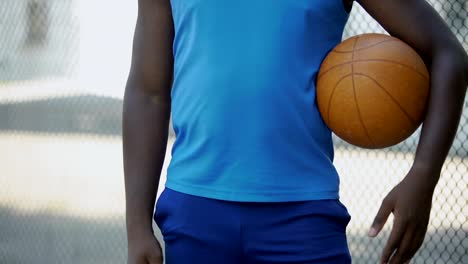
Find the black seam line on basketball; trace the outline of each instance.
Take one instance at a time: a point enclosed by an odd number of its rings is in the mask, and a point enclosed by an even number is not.
[[[339,79],[335,86],[333,87],[332,92],[328,101],[327,108],[327,123],[331,122],[330,121],[330,114],[331,102],[334,95],[334,93],[337,87],[343,80],[352,75],[351,73],[349,74],[348,74]]]
[[[331,52],[338,53],[350,53],[355,51],[359,51],[370,48],[383,43],[393,41],[397,41],[397,39],[388,39],[381,41],[370,45],[365,47],[360,48],[355,50],[349,51],[332,50]]]
[[[371,143],[372,145],[376,145],[375,144],[371,138],[369,133],[365,125],[364,124],[359,107],[356,94],[355,87],[354,68],[354,64],[351,64],[352,76],[352,83],[353,89],[354,99],[356,106],[360,123],[363,128],[368,139]],[[354,42],[352,57],[352,61],[354,61],[354,54],[355,56],[354,48],[356,45],[359,38],[359,35],[356,39],[355,44]]]
[[[395,98],[381,85],[376,80],[369,76],[365,74],[357,73],[354,74],[357,75],[365,77],[371,80],[372,81],[386,93],[391,99],[400,109],[407,117],[413,125],[416,125],[417,123],[410,115]]]
[[[341,66],[346,65],[357,62],[377,62],[390,63],[402,66],[408,68],[412,70],[418,74],[425,79],[428,80],[429,78],[414,68],[408,65],[398,62],[390,60],[382,59],[367,59],[365,60],[355,60],[339,64],[335,65],[330,68],[319,74],[318,79],[319,79],[324,75],[334,69]]]

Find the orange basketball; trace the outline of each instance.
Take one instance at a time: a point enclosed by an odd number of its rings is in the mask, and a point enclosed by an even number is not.
[[[317,101],[320,113],[328,127],[338,136],[349,143],[363,148],[382,148],[394,145],[409,137],[419,126],[422,122],[425,114],[430,82],[429,74],[423,61],[419,56],[410,46],[396,38],[381,34],[364,34],[347,39],[335,47],[327,56],[321,66],[317,79]]]

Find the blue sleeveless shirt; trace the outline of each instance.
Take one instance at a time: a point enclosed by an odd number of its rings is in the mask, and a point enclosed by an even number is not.
[[[174,64],[174,80],[171,93],[172,103],[172,120],[176,138],[172,151],[172,158],[168,167],[166,187],[183,193],[222,200],[264,202],[336,199],[339,193],[339,176],[333,164],[334,153],[331,132],[320,116],[316,102],[316,78],[321,62],[329,51],[341,41],[343,30],[348,17],[341,0],[171,0],[175,34],[173,46]]]

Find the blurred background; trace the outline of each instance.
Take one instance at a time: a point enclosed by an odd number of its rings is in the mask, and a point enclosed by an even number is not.
[[[0,264],[27,263],[126,263],[125,208],[121,137],[121,123],[122,101],[131,55],[131,46],[137,11],[136,0],[0,0],[0,112]],[[376,263],[390,230],[391,219],[378,239],[369,239],[366,234],[383,197],[405,176],[412,163],[419,134],[419,130],[407,140],[396,146],[382,150],[367,150],[356,148],[334,137],[336,153],[335,164],[341,176],[341,198],[352,216],[348,231],[348,240],[354,263]],[[468,102],[465,101],[464,112],[457,135],[436,190],[430,224],[423,246],[412,263],[468,263],[468,191]],[[430,1],[468,51],[468,2],[464,0],[432,0]],[[370,32],[385,32],[355,3],[344,37]],[[170,159],[170,151],[174,136],[171,132],[166,162]],[[161,184],[166,180],[164,168]]]

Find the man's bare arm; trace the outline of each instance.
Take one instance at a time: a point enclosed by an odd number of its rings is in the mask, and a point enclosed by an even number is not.
[[[381,229],[392,211],[395,217],[393,228],[383,252],[381,262],[398,263],[408,262],[421,245],[427,228],[433,192],[439,178],[442,167],[452,143],[460,120],[465,95],[468,82],[468,59],[465,51],[445,23],[432,7],[424,0],[357,0],[391,35],[395,36],[411,45],[424,59],[431,75],[431,85],[427,115],[424,121],[413,165],[410,171],[399,185],[394,188],[385,199],[374,221],[370,235],[374,237]]]
[[[144,235],[152,234],[152,217],[157,190],[166,150],[171,103],[170,94],[173,70],[173,61],[172,46],[174,33],[172,17],[169,0],[139,0],[138,17],[135,32],[131,68],[124,96],[123,115],[123,149],[126,204],[126,220],[127,232],[130,248],[132,241],[140,239]]]
[[[431,75],[431,83],[430,100],[426,119],[423,124],[423,128],[416,156],[416,163],[421,166],[428,166],[440,169],[444,162],[456,132],[460,118],[468,82],[468,59],[464,49],[436,11],[424,0],[358,0],[369,13],[392,35],[397,37],[411,45],[424,59]]]

